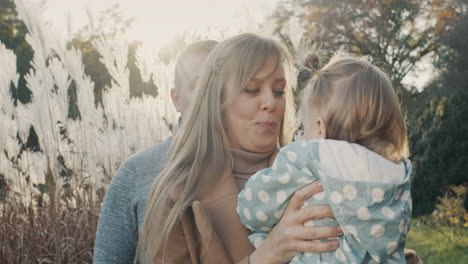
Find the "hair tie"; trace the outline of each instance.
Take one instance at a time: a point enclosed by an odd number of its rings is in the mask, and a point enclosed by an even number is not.
[[[320,70],[316,70],[314,73],[317,77],[321,77],[322,75],[322,71]]]

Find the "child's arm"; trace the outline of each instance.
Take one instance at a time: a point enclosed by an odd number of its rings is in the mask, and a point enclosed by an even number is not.
[[[294,142],[281,149],[276,158],[272,168],[263,169],[252,176],[247,183],[244,189],[238,196],[238,210],[242,223],[247,227],[253,231],[260,232],[268,232],[278,221],[281,217],[284,210],[288,204],[290,198],[297,190],[318,179],[310,165],[313,161],[307,150],[307,143],[303,141]]]

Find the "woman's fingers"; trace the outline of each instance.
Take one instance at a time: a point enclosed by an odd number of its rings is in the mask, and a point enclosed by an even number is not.
[[[306,240],[313,240],[325,238],[334,238],[339,237],[343,235],[343,232],[339,226],[319,226],[315,227],[301,227],[296,230],[296,234],[295,234],[297,239]]]
[[[314,181],[308,185],[296,191],[293,195],[286,210],[286,212],[290,210],[299,210],[304,204],[307,199],[316,194],[322,192],[322,186],[320,182],[318,181]]]
[[[331,240],[329,241],[324,242],[316,241],[304,241],[298,242],[297,247],[297,251],[300,252],[308,252],[313,253],[326,252],[336,250],[339,246],[339,242],[336,240]]]
[[[325,218],[331,218],[335,217],[329,205],[313,205],[311,206],[307,206],[303,208],[298,212],[296,213],[297,221],[301,223],[304,223],[310,220],[320,219]]]
[[[315,181],[294,193],[290,200],[289,204],[280,220],[270,233],[264,243],[252,254],[251,259],[254,263],[257,259],[264,259],[266,255],[271,254],[270,259],[275,263],[282,263],[289,260],[294,256],[301,252],[322,252],[333,251],[339,246],[339,242],[336,240],[321,242],[316,239],[340,237],[344,234],[338,226],[312,227],[304,226],[304,223],[310,220],[333,217],[333,214],[329,206],[324,205],[310,206],[302,208],[306,200],[314,195],[323,191],[320,181]]]

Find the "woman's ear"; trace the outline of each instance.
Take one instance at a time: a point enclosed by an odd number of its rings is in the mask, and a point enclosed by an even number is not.
[[[317,122],[318,132],[318,138],[323,139],[327,138],[326,137],[326,125],[325,121],[322,118],[318,118],[316,122]]]
[[[170,92],[170,95],[173,103],[176,109],[180,114],[181,112],[180,101],[180,97],[178,96],[176,90],[175,92],[175,88],[172,88]]]

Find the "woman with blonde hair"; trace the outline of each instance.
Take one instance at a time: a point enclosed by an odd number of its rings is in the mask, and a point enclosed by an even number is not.
[[[337,227],[305,227],[304,223],[312,219],[333,217],[329,206],[313,206],[301,209],[305,199],[322,190],[319,183],[313,183],[294,194],[288,207],[266,241],[256,251],[249,243],[247,230],[243,227],[235,210],[237,196],[249,177],[258,170],[269,167],[279,147],[288,143],[293,136],[294,112],[292,89],[294,82],[294,73],[289,52],[280,42],[253,34],[242,34],[220,42],[210,54],[198,81],[195,96],[174,138],[165,168],[154,182],[148,197],[144,221],[139,240],[136,261],[147,263],[214,263],[280,263],[288,261],[299,252],[319,252],[335,250],[339,244],[335,241],[320,242],[315,239],[342,236],[342,231]]]

